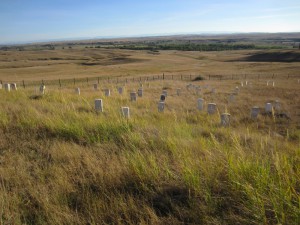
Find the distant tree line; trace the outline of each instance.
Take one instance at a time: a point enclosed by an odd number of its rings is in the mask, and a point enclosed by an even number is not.
[[[279,46],[257,46],[254,44],[227,44],[217,43],[205,44],[185,43],[165,44],[161,44],[153,45],[152,43],[148,45],[138,45],[134,44],[119,46],[116,47],[121,49],[140,50],[148,50],[152,51],[165,50],[170,50],[191,51],[216,51],[235,50],[258,49],[267,49],[274,48],[279,49],[283,47]]]

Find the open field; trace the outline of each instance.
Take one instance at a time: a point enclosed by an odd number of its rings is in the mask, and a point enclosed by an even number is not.
[[[300,42],[300,34],[296,33],[280,37],[276,35],[224,36],[205,37],[190,36],[162,38],[164,37],[151,38],[104,40],[52,43],[48,44],[2,47],[0,51],[0,80],[14,82],[37,80],[70,79],[76,79],[90,77],[117,77],[142,76],[168,74],[200,75],[207,76],[211,74],[233,75],[237,74],[262,75],[268,75],[275,74],[277,79],[288,75],[299,76],[300,62],[300,54],[298,46]],[[231,47],[237,45],[253,46],[256,48],[234,51],[223,51],[223,46]],[[200,51],[160,50],[168,47],[178,49],[193,49],[193,46],[198,44],[207,46]],[[130,50],[132,49],[145,49],[143,50]],[[212,51],[215,47],[218,51]]]
[[[283,50],[279,51],[284,56],[282,60],[289,60],[292,62],[273,62],[272,60],[278,53],[278,50],[271,50],[266,52],[265,50],[252,50],[209,52],[192,52],[170,51],[161,51],[157,53],[146,51],[122,50],[114,49],[110,50],[106,49],[66,49],[68,50],[18,51],[4,51],[0,52],[0,79],[9,81],[53,79],[96,77],[99,76],[130,76],[134,75],[139,76],[164,74],[191,74],[195,75],[222,74],[228,75],[237,74],[269,74],[285,75],[289,74],[298,75],[300,68],[299,56],[300,54],[298,50]],[[266,60],[262,62],[261,56],[256,54],[264,53]],[[255,57],[261,57],[256,62]]]
[[[0,51],[0,81],[17,83],[19,90],[10,92],[0,89],[0,224],[300,224],[300,102],[299,49],[219,51],[160,51],[96,48],[87,48],[81,45],[74,45],[70,48],[56,44],[54,50],[34,49]],[[205,80],[197,81],[170,79],[171,75],[201,75]],[[164,112],[158,112],[158,101],[163,90],[168,91]],[[226,127],[220,125],[220,115],[225,112],[231,114],[230,125]],[[129,92],[138,90],[143,85],[143,97],[138,97],[136,102],[130,101]],[[265,113],[266,102],[274,104],[277,99],[281,105],[270,113]],[[104,112],[95,112],[94,99],[103,99]],[[250,119],[250,111],[253,106],[260,106],[260,113],[257,119]],[[207,105],[212,102],[217,104],[217,112],[211,116],[207,112]],[[120,111],[123,106],[130,106],[130,118],[124,118]],[[46,84],[45,94],[41,95],[36,87],[43,79]],[[210,75],[238,76],[233,79],[208,79]],[[145,81],[146,76],[163,75],[169,78]],[[204,98],[204,110],[197,110],[197,98]],[[97,77],[101,77],[97,91],[92,89]],[[71,79],[59,86],[57,79]],[[235,100],[228,99],[238,86],[239,92],[233,95]],[[105,96],[103,90],[111,89],[111,96]],[[120,95],[116,89],[124,86],[124,93]],[[81,88],[80,96],[73,91],[77,87]],[[177,95],[177,88],[181,88],[181,95]],[[23,80],[27,84],[25,88],[21,87]],[[72,83],[74,78],[83,82]],[[89,83],[83,80],[89,76]]]

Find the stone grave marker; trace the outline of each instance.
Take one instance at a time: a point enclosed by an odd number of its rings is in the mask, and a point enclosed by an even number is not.
[[[281,105],[279,101],[280,100],[276,100],[274,105],[274,109],[277,111],[280,111],[281,109]]]
[[[204,100],[201,98],[200,97],[197,101],[197,106],[198,110],[201,110],[202,111],[204,107]]]
[[[165,107],[165,102],[161,101],[158,103],[158,110],[159,112],[163,112]]]
[[[119,94],[123,94],[124,88],[122,87],[118,87],[118,92]]]
[[[131,92],[130,95],[130,100],[133,101],[137,101],[137,96],[136,92]]]
[[[11,87],[9,83],[5,83],[4,86],[6,91],[10,91],[11,89]]]
[[[139,97],[143,97],[143,88],[139,88],[138,91],[138,95]]]
[[[95,99],[95,108],[96,112],[103,112],[103,103],[102,99]]]
[[[39,90],[41,95],[44,95],[45,93],[45,85],[43,84],[41,84]]]
[[[256,106],[252,107],[250,116],[251,116],[252,119],[256,119],[258,117],[260,110],[260,108]]]
[[[111,89],[105,89],[104,92],[105,92],[105,96],[109,97],[111,95],[110,90]]]
[[[80,88],[78,87],[76,88],[75,89],[75,93],[78,95],[80,95]]]
[[[208,114],[212,114],[216,113],[216,104],[214,103],[208,103],[207,108],[207,110]]]
[[[128,107],[121,107],[121,109],[123,117],[128,118],[130,117],[130,108]]]
[[[17,90],[17,84],[15,83],[11,83],[10,86],[11,86],[11,90]]]
[[[238,86],[236,86],[234,91],[237,95],[239,92],[240,91]]]
[[[268,113],[272,113],[272,110],[273,108],[271,103],[266,103],[265,106],[265,112]]]
[[[232,116],[228,113],[222,113],[221,116],[221,125],[225,127],[229,126],[230,124],[230,116]]]

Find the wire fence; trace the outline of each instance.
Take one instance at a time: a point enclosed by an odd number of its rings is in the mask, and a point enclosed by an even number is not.
[[[188,74],[188,75],[178,74],[163,74],[159,75],[145,75],[137,76],[139,75],[131,76],[103,76],[79,78],[58,79],[48,80],[17,80],[1,80],[0,82],[1,84],[8,83],[15,83],[19,87],[27,88],[32,87],[36,87],[41,85],[62,87],[71,86],[77,87],[88,86],[94,84],[110,83],[121,84],[132,82],[140,82],[161,81],[165,80],[172,81],[170,80],[185,81],[213,80],[271,80],[287,80],[291,79],[300,81],[300,74],[227,74],[223,75],[219,74],[197,75]]]

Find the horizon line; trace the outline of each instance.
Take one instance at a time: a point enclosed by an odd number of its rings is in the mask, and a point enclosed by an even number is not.
[[[104,36],[88,37],[77,37],[63,38],[59,38],[36,40],[26,41],[8,42],[0,43],[0,46],[8,46],[27,45],[38,44],[55,43],[62,42],[79,41],[104,40],[126,38],[130,39],[139,38],[163,37],[179,36],[181,35],[185,36],[194,35],[201,35],[206,36],[211,35],[215,36],[222,35],[228,35],[249,34],[291,34],[300,33],[300,31],[282,32],[248,32],[220,31],[213,31],[209,32],[200,32],[178,33],[165,33],[151,34],[129,35]]]

